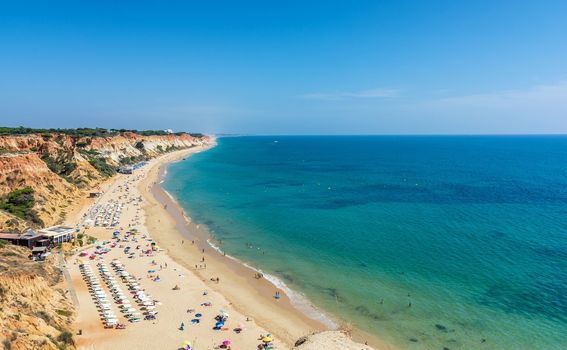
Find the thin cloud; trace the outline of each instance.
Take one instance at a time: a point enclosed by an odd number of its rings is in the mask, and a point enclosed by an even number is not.
[[[544,105],[548,107],[559,106],[567,107],[567,81],[563,81],[555,84],[541,85],[522,90],[510,90],[479,94],[448,97],[437,99],[429,102],[432,106],[458,108],[456,107],[491,108],[496,108],[503,109],[510,108],[515,109],[530,106],[535,106],[540,107]]]
[[[373,89],[357,91],[347,91],[328,93],[311,93],[302,95],[301,98],[315,100],[326,100],[330,101],[337,100],[349,99],[362,98],[390,98],[399,96],[399,90],[395,89],[377,88]]]
[[[535,85],[524,89],[504,90],[475,94],[451,96],[440,98],[433,98],[412,104],[407,104],[399,107],[401,111],[410,115],[421,115],[422,129],[434,126],[434,132],[444,132],[522,134],[528,134],[565,133],[567,129],[567,81],[561,81],[553,84]]]

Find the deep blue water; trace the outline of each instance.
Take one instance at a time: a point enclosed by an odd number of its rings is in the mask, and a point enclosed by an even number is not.
[[[434,137],[400,136],[346,137],[253,137],[221,138],[217,147],[172,165],[164,187],[177,198],[194,220],[206,224],[228,253],[282,279],[290,287],[306,295],[316,306],[388,341],[410,349],[567,349],[567,137],[551,136],[442,136]]]

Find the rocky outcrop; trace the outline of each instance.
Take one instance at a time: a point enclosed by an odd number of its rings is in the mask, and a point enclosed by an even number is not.
[[[44,225],[50,225],[62,220],[65,216],[68,208],[84,195],[84,191],[95,186],[113,174],[117,167],[148,159],[169,151],[211,143],[212,139],[206,136],[193,136],[188,134],[174,135],[156,135],[146,136],[131,132],[126,132],[106,137],[84,137],[56,133],[0,136],[0,200],[12,191],[29,186],[34,190],[35,204],[33,208],[37,216]],[[0,230],[21,230],[27,226],[37,226],[37,222],[29,222],[4,211],[0,211]]]
[[[70,330],[74,315],[74,307],[65,296],[65,291],[61,285],[63,279],[55,264],[55,256],[50,256],[44,263],[39,264],[28,259],[29,249],[10,245],[0,245],[0,341],[4,349],[49,349],[74,348]]]

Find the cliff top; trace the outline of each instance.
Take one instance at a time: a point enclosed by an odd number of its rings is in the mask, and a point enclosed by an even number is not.
[[[37,134],[42,134],[46,135],[51,134],[63,134],[71,136],[84,137],[109,137],[127,133],[136,134],[143,136],[152,136],[157,135],[161,136],[166,135],[189,135],[195,137],[202,137],[204,134],[196,133],[190,133],[182,131],[173,133],[165,130],[146,130],[124,129],[87,128],[51,128],[47,129],[41,128],[30,128],[21,126],[19,127],[0,127],[0,135],[7,135],[11,136]]]

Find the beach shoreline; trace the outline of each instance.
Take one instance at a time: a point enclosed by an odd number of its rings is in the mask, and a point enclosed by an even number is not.
[[[209,234],[205,227],[193,223],[180,206],[160,185],[162,178],[169,164],[180,160],[194,153],[189,150],[163,158],[150,169],[147,176],[140,184],[139,189],[148,204],[144,209],[146,213],[146,221],[151,228],[157,218],[168,216],[173,220],[178,237],[166,236],[155,230],[153,236],[172,259],[192,271],[205,283],[212,289],[216,290],[227,297],[236,309],[250,316],[261,326],[269,329],[280,339],[290,346],[300,337],[329,329],[325,325],[310,318],[292,306],[289,298],[283,292],[281,300],[276,301],[273,297],[276,290],[274,285],[265,279],[254,279],[254,270],[221,254],[210,246],[207,240]],[[210,279],[218,277],[223,281],[220,285]],[[229,289],[225,288],[226,284],[233,287]],[[206,268],[198,267],[206,264]],[[180,243],[185,240],[185,244]],[[195,240],[195,244],[190,243]]]
[[[153,282],[146,277],[139,279],[157,300],[165,301],[159,322],[136,324],[118,332],[104,329],[101,323],[99,314],[83,281],[78,267],[81,260],[78,252],[67,259],[70,274],[73,287],[78,297],[77,316],[74,329],[79,333],[76,343],[78,349],[126,349],[135,344],[139,348],[153,348],[156,339],[151,338],[150,333],[157,332],[168,336],[168,340],[162,346],[177,344],[183,339],[178,329],[179,321],[184,319],[185,309],[192,306],[197,299],[208,298],[216,306],[229,311],[234,322],[246,323],[247,335],[232,336],[245,348],[256,347],[257,334],[272,333],[279,348],[292,349],[299,338],[309,337],[305,350],[324,348],[329,349],[370,350],[374,348],[384,350],[394,348],[373,337],[343,326],[336,330],[324,318],[314,319],[295,307],[285,292],[276,288],[274,284],[265,278],[255,279],[256,270],[233,258],[220,253],[209,244],[210,235],[205,226],[193,223],[173,197],[161,188],[160,184],[169,164],[183,159],[195,153],[205,151],[213,146],[198,146],[188,149],[175,151],[150,160],[138,175],[119,175],[99,186],[104,193],[101,198],[80,202],[83,206],[67,218],[66,223],[81,223],[93,207],[105,203],[120,201],[133,196],[140,197],[139,204],[129,205],[120,224],[121,231],[131,224],[147,233],[160,246],[156,261],[170,267],[158,273],[166,284]],[[191,328],[190,333],[197,339],[217,342],[227,336],[205,328]],[[127,268],[137,276],[144,276],[147,272],[146,264],[150,261],[140,256],[137,260],[124,259]],[[114,228],[90,227],[85,232],[97,238],[98,242],[111,241]],[[123,257],[121,250],[111,250],[107,257],[100,256],[97,261]],[[273,295],[277,289],[282,293],[281,299],[276,300]],[[180,285],[182,293],[176,292],[170,287]],[[362,345],[366,342],[372,346]]]
[[[152,205],[156,215],[170,215],[175,221],[176,231],[185,242],[195,239],[195,245],[182,245],[168,249],[168,254],[176,261],[190,269],[194,265],[189,262],[187,256],[198,255],[204,256],[207,263],[207,270],[193,270],[205,283],[208,276],[219,275],[224,279],[230,279],[230,275],[240,276],[231,282],[239,285],[240,293],[228,293],[224,290],[217,290],[230,300],[237,310],[253,317],[257,323],[271,331],[290,346],[300,337],[320,332],[338,330],[347,332],[354,342],[366,343],[378,349],[395,349],[392,345],[386,343],[375,336],[354,328],[313,305],[306,297],[288,287],[278,288],[278,282],[273,280],[276,276],[265,277],[259,280],[253,277],[260,270],[228,255],[224,256],[221,249],[209,241],[213,237],[206,226],[194,223],[174,197],[162,187],[169,165],[182,160],[196,152],[182,152],[163,159],[152,168],[147,177],[140,185],[140,190],[145,198],[151,203],[152,199],[157,202],[159,206]],[[275,315],[284,316],[288,319],[281,324],[265,317],[266,309]],[[294,304],[294,300],[287,294],[291,292],[301,299],[302,305]],[[160,243],[174,238],[153,234]],[[277,289],[283,297],[276,302],[273,296]],[[254,299],[247,298],[246,294],[255,295]],[[206,151],[215,146],[214,145],[198,151]],[[212,288],[216,286],[213,282],[209,284]],[[247,300],[254,301],[248,305]],[[205,249],[204,255],[201,249]]]

